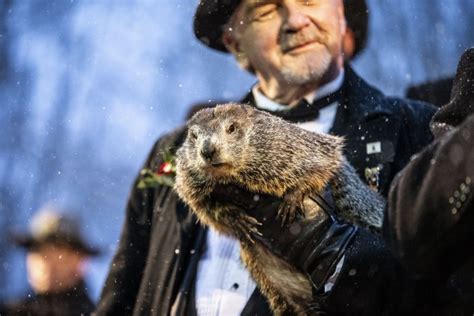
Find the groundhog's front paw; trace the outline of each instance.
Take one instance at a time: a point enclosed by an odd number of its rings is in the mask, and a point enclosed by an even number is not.
[[[258,229],[258,227],[262,225],[258,220],[251,216],[242,214],[236,219],[234,223],[238,236],[240,241],[250,243],[254,243],[253,235],[257,235],[262,236]]]
[[[286,193],[283,197],[283,201],[279,208],[278,212],[278,216],[279,216],[282,222],[282,227],[287,223],[289,224],[293,223],[298,214],[304,217],[304,206],[303,202],[304,198],[304,194],[300,191],[296,191],[291,191]]]

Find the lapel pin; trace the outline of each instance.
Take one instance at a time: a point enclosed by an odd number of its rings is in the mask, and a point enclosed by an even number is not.
[[[365,170],[365,175],[366,181],[370,188],[377,192],[378,192],[379,186],[379,177],[382,167],[383,166],[379,165],[377,166],[372,168],[366,167]]]

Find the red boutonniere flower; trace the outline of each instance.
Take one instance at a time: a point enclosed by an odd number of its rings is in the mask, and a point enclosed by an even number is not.
[[[141,189],[151,188],[155,188],[161,185],[163,185],[172,187],[174,184],[176,170],[175,157],[169,153],[165,153],[163,156],[163,161],[156,170],[152,170],[147,168],[141,170],[141,178],[138,183],[137,187]]]
[[[155,173],[158,175],[164,175],[162,174],[168,175],[173,174],[175,171],[175,166],[170,162],[163,162],[160,166],[157,172]]]

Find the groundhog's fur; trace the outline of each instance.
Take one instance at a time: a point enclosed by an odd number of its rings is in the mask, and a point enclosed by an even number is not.
[[[188,123],[188,133],[184,143],[177,153],[177,172],[175,188],[180,197],[190,206],[202,223],[213,227],[221,233],[235,237],[242,243],[241,257],[247,267],[276,314],[294,314],[305,315],[309,309],[312,295],[311,285],[307,277],[252,239],[252,234],[258,234],[258,222],[233,204],[212,200],[210,197],[216,186],[237,185],[252,192],[270,194],[284,199],[279,213],[283,221],[293,221],[298,211],[305,210],[307,219],[314,217],[315,208],[304,207],[303,202],[308,194],[321,193],[328,184],[332,185],[334,202],[341,212],[354,222],[365,226],[380,227],[382,219],[383,200],[363,184],[342,154],[343,139],[339,137],[309,132],[274,116],[245,105],[227,104],[199,111]]]

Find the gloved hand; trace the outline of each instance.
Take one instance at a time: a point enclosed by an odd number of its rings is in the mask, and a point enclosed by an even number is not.
[[[331,275],[349,243],[355,235],[356,227],[338,220],[334,213],[329,190],[322,196],[313,196],[305,200],[305,214],[311,207],[318,211],[315,216],[308,218],[298,216],[293,223],[283,225],[281,220],[277,215],[282,200],[269,195],[255,194],[235,186],[219,187],[214,194],[214,199],[231,203],[245,210],[247,214],[255,218],[262,224],[259,228],[261,235],[253,234],[254,240],[263,244],[277,256],[282,258],[308,276],[315,290],[323,292],[324,286]]]

